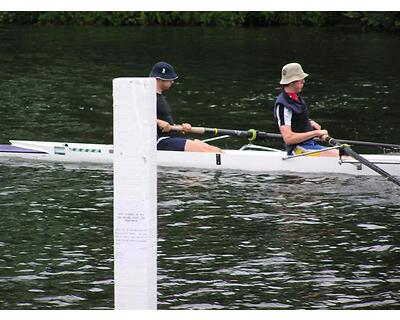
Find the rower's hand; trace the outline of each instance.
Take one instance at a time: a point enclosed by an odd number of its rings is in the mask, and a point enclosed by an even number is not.
[[[315,130],[316,138],[317,136],[319,140],[324,141],[326,140],[324,140],[328,135],[329,137],[329,135],[327,130]]]
[[[171,125],[167,122],[163,120],[157,120],[157,124],[159,128],[160,128],[162,132],[166,133],[170,132],[171,128]]]
[[[310,120],[310,124],[313,129],[316,130],[321,130],[321,126],[316,122],[312,120]]]
[[[187,123],[182,123],[182,131],[183,133],[187,133],[190,132],[192,127],[191,124]]]

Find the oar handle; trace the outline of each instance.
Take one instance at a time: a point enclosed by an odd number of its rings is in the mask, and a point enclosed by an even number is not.
[[[201,134],[207,133],[206,132],[206,128],[200,127],[191,127],[190,133]],[[169,128],[173,131],[183,132],[183,129],[182,125],[174,125]]]

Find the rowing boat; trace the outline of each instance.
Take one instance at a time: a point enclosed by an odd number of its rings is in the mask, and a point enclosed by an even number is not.
[[[168,167],[239,170],[249,171],[262,173],[279,172],[304,173],[323,173],[365,175],[378,175],[374,171],[355,160],[348,157],[339,158],[306,156],[293,158],[288,158],[285,152],[276,149],[258,146],[251,144],[245,146],[238,150],[226,150],[221,154],[192,152],[157,151],[157,162],[159,166]],[[114,149],[112,145],[106,144],[73,143],[59,142],[29,141],[11,140],[9,145],[0,145],[0,158],[7,159],[18,159],[65,163],[78,163],[112,165]],[[364,154],[363,157],[395,176],[400,176],[400,154]]]

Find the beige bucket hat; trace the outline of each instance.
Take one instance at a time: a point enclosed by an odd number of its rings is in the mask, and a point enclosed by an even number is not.
[[[301,80],[308,76],[308,74],[304,72],[300,64],[296,63],[290,63],[283,66],[282,71],[282,77],[280,83],[280,84],[285,85],[291,83],[291,82]]]

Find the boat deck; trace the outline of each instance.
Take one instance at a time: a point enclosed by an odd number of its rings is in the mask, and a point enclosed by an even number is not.
[[[29,154],[48,154],[45,152],[32,149],[25,148],[12,145],[0,145],[0,153],[4,153]]]

